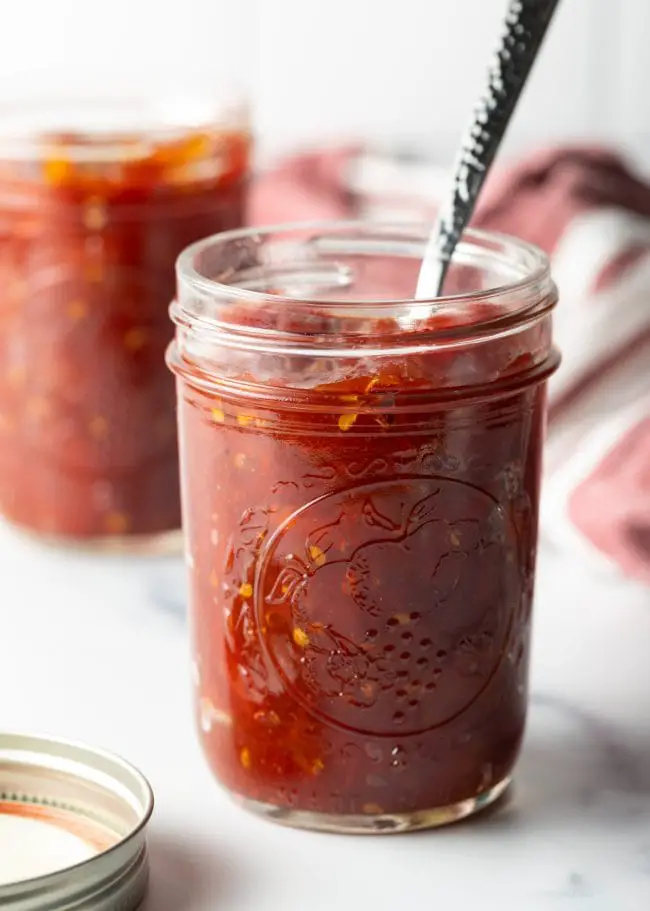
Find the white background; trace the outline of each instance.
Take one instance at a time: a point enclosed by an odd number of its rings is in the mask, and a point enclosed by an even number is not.
[[[160,68],[179,83],[194,73],[211,80],[225,73],[245,78],[252,88],[258,129],[266,147],[274,148],[340,136],[363,136],[381,140],[415,141],[448,157],[473,101],[506,4],[504,0],[187,0],[177,3],[148,0],[4,0],[0,33],[0,91],[6,100],[21,81],[19,74],[37,65],[74,64],[80,80],[90,64],[109,63],[118,79],[155,82]],[[508,141],[511,150],[560,138],[613,140],[650,160],[650,2],[646,0],[561,0],[557,18]],[[141,67],[137,76],[132,75],[135,62]]]

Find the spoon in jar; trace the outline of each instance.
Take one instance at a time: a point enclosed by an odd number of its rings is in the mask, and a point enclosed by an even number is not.
[[[488,72],[488,85],[475,108],[456,159],[450,190],[430,235],[422,262],[415,294],[415,300],[430,299],[441,295],[446,275],[456,246],[471,217],[482,186],[502,140],[551,21],[559,0],[510,0],[501,37]]]

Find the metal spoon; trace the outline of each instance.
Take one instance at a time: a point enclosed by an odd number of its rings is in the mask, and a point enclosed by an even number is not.
[[[461,144],[455,165],[450,192],[430,236],[421,266],[415,297],[419,300],[439,296],[456,246],[471,217],[482,186],[505,133],[521,93],[535,60],[559,0],[511,0],[506,15],[504,30],[488,72],[487,90],[481,95]]]

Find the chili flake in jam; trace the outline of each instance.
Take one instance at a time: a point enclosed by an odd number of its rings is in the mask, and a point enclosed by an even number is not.
[[[342,305],[250,295],[246,287],[287,251],[268,230],[255,237],[260,262],[227,279],[244,290],[217,284],[235,247],[242,263],[242,231],[198,244],[180,258],[177,318],[181,329],[168,357],[178,379],[182,485],[190,575],[197,697],[204,750],[218,780],[249,807],[290,824],[343,831],[396,831],[435,825],[465,816],[498,797],[509,781],[524,732],[546,378],[558,363],[550,338],[550,314],[556,295],[546,271],[530,308],[520,287],[512,298],[457,300],[417,319],[381,318],[381,325],[359,305],[369,272],[367,251],[344,261],[360,278],[342,316]],[[197,274],[215,280],[213,310],[220,327],[208,338],[192,320],[191,291]],[[467,257],[492,240],[470,235]],[[387,240],[369,228],[357,240]],[[350,324],[357,335],[345,341]]]
[[[164,351],[171,337],[167,308],[174,295],[173,263],[186,244],[213,232],[242,225],[250,138],[244,129],[217,125],[162,133],[97,134],[71,133],[39,134],[27,143],[0,143],[0,512],[14,524],[47,536],[85,540],[157,535],[180,528],[177,445],[173,383],[164,365]]]

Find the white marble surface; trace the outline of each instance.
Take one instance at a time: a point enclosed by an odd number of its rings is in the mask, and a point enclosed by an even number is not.
[[[528,733],[512,800],[497,813],[438,832],[380,838],[349,838],[290,831],[246,815],[219,792],[205,768],[194,733],[190,701],[189,655],[186,643],[182,568],[177,561],[105,558],[43,549],[0,529],[0,729],[18,729],[84,739],[120,752],[140,767],[151,780],[158,801],[150,833],[153,881],[147,911],[314,911],[336,908],[340,911],[430,911],[437,908],[532,911],[569,908],[583,911],[638,911],[650,907],[650,591],[597,576],[549,552],[542,552],[537,598],[532,703]]]

